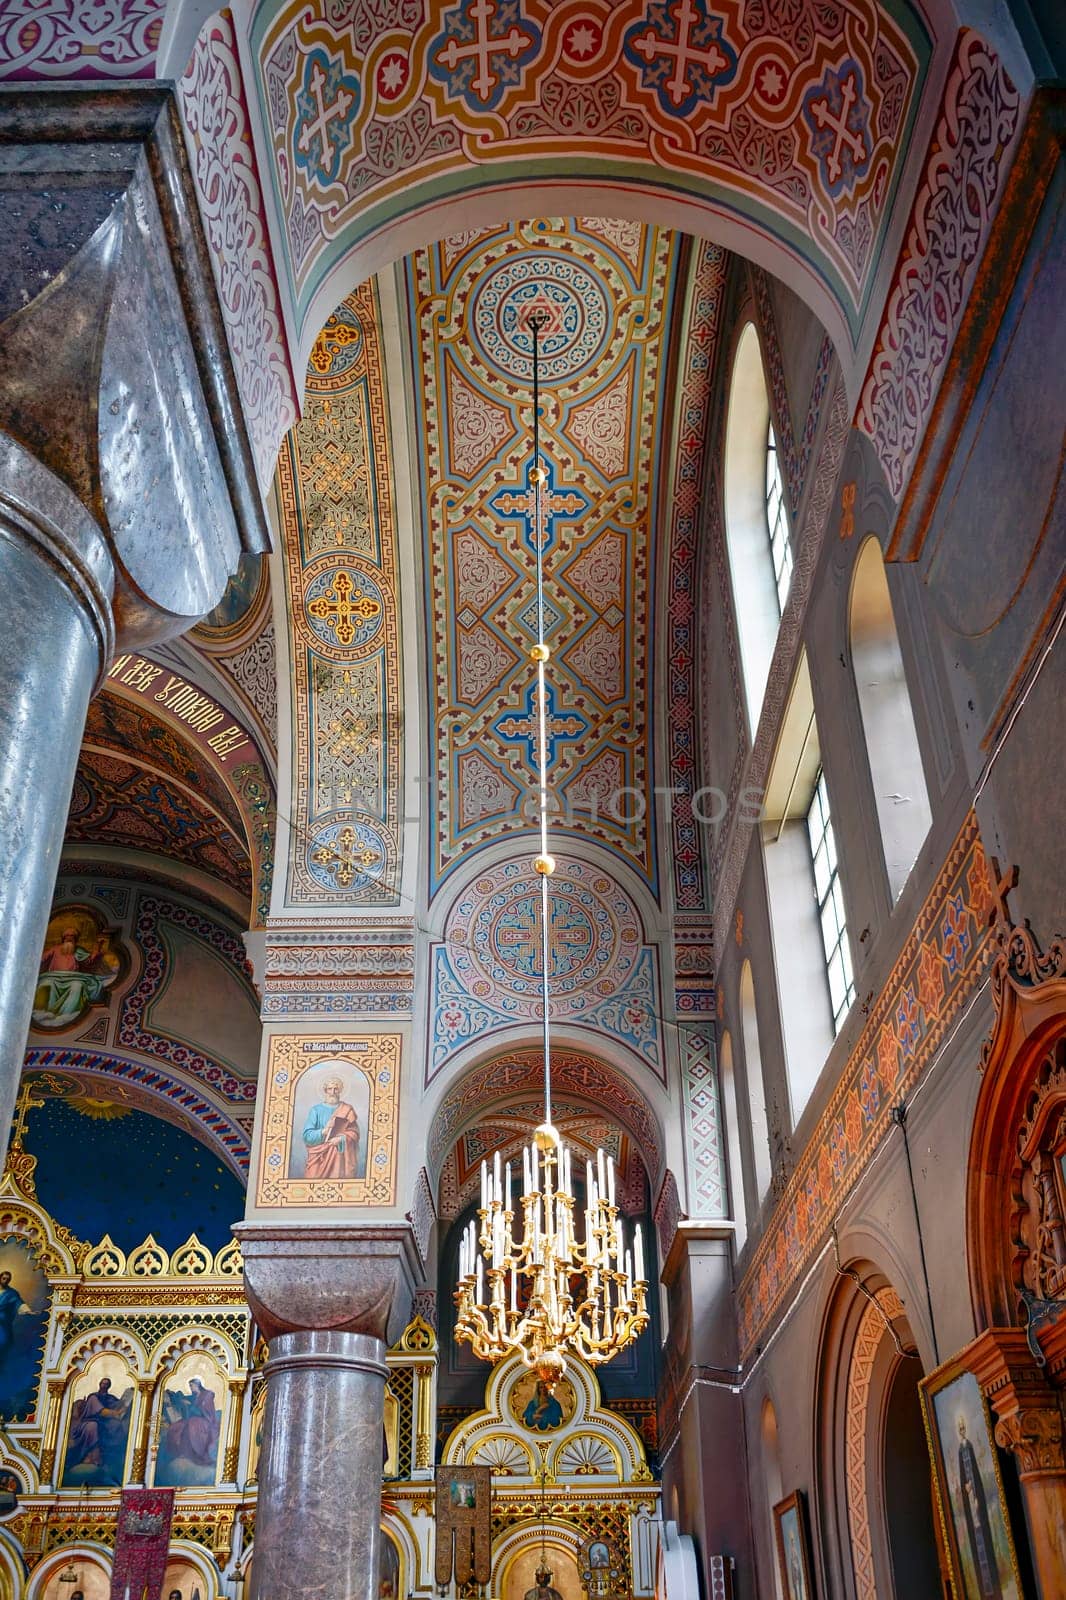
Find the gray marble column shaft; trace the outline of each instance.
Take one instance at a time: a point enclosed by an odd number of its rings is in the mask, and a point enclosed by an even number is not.
[[[384,1391],[387,1372],[384,1341],[366,1334],[323,1330],[279,1334],[272,1340],[266,1369],[267,1393],[260,1464],[255,1540],[248,1600],[377,1600],[380,1550],[380,1508]]]
[[[24,1055],[43,943],[51,905],[88,701],[113,649],[111,609],[112,564],[102,534],[75,496],[14,443],[0,436],[0,931],[0,1136],[7,1137]]]

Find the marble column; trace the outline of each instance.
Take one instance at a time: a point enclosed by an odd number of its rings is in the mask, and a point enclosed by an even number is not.
[[[420,1265],[408,1224],[274,1226],[248,1222],[236,1227],[244,1258],[246,1291],[256,1322],[269,1341],[265,1418],[259,1463],[256,1526],[248,1600],[377,1600],[380,1547],[380,1505],[387,1345],[398,1337],[408,1319]]]
[[[1066,1593],[1066,1429],[1064,1422],[1061,1379],[1066,1375],[1066,1326],[1052,1326],[1041,1341],[1047,1365],[1037,1366],[1023,1330],[1015,1328],[990,1328],[980,1335],[959,1357],[974,1374],[993,1412],[996,1445],[1014,1454],[1024,1503],[1034,1573],[1041,1600],[1056,1600]]]
[[[7,204],[0,284],[0,806],[0,1142],[6,1144],[88,703],[117,648],[139,648],[185,631],[216,605],[243,552],[263,552],[269,543],[211,268],[197,219],[196,193],[170,86],[149,83],[102,93],[5,89],[0,98],[0,167]]]
[[[251,1596],[282,1600],[290,1596],[306,1600],[369,1600],[376,1594],[380,1552],[380,1504],[383,1400],[387,1372],[384,1341],[364,1334],[319,1330],[280,1334],[272,1341],[266,1369],[267,1389],[258,1496]]]
[[[0,592],[3,596],[3,623],[0,629],[0,893],[0,1136],[4,1137],[11,1120],[88,701],[110,659],[115,639],[111,608],[114,578],[112,561],[101,530],[76,496],[17,442],[0,434]]]

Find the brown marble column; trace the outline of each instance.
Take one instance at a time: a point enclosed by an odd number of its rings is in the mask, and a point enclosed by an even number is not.
[[[364,1334],[324,1330],[282,1334],[272,1340],[266,1369],[267,1389],[250,1598],[263,1600],[372,1600],[378,1589],[383,1398],[387,1372],[384,1342]]]
[[[1040,1600],[1060,1600],[1066,1593],[1066,1448],[1061,1390],[1051,1381],[1058,1363],[1052,1358],[1045,1369],[1037,1366],[1021,1329],[989,1329],[967,1348],[966,1358],[994,1412],[996,1445],[1015,1455],[1025,1507],[1030,1547]]]
[[[268,1337],[267,1394],[258,1477],[256,1528],[248,1600],[377,1600],[380,1544],[380,1501],[387,1344],[398,1337],[409,1317],[419,1266],[410,1226],[386,1224],[359,1227],[243,1225],[235,1229],[241,1243],[249,1303],[261,1331]]]

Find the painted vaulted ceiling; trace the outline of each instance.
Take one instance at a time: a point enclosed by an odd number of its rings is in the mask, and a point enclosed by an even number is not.
[[[452,237],[407,259],[406,282],[415,373],[427,646],[428,754],[435,800],[429,819],[431,893],[472,849],[531,826],[535,808],[534,680],[527,654],[536,637],[534,550],[542,538],[546,565],[546,633],[553,652],[550,674],[549,764],[563,828],[620,852],[651,887],[656,881],[649,648],[655,611],[655,522],[665,407],[663,382],[678,268],[677,236],[638,223],[587,219],[531,221]],[[542,499],[543,528],[534,527],[532,497],[532,336],[529,317],[542,317],[540,457],[548,475]]]

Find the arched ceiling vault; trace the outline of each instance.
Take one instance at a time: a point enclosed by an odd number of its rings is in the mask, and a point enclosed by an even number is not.
[[[865,0],[802,1],[785,11],[762,0],[647,4],[645,0],[526,0],[522,7],[471,7],[471,0],[398,0],[387,6],[362,0],[339,11],[324,3],[262,0],[250,22],[255,97],[269,155],[266,166],[283,229],[282,264],[306,351],[324,317],[352,284],[422,240],[454,231],[460,214],[474,227],[535,211],[600,212],[701,232],[760,261],[803,293],[846,353],[855,346],[880,259],[910,136],[930,74],[933,42],[917,9]]]

